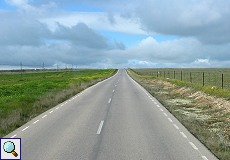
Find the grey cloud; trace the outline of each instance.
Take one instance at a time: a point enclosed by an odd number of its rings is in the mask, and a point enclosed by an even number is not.
[[[109,21],[113,26],[116,22],[114,16],[110,11],[108,14],[108,19]]]
[[[83,23],[79,23],[71,28],[63,26],[59,24],[58,27],[58,29],[53,33],[53,37],[57,39],[70,40],[74,44],[78,46],[82,46],[91,48],[100,49],[107,49],[109,48],[109,44],[107,42],[108,40],[104,37],[101,35],[97,33],[92,29],[87,26],[87,25]]]
[[[44,37],[49,35],[49,31],[46,26],[42,24],[38,21],[34,19],[29,18],[28,19],[26,15],[16,15],[16,13],[4,12],[0,12],[1,25],[0,26],[0,45],[36,45],[34,46],[40,45],[43,43],[43,39]]]
[[[115,41],[115,48],[122,50],[125,50],[126,48],[126,46],[124,45],[125,44],[119,41]]]
[[[204,43],[225,43],[230,42],[230,37],[228,33],[230,32],[230,24],[229,20],[230,14],[230,1],[222,0],[218,1],[210,0],[212,1],[198,0],[191,0],[185,1],[177,0],[173,1],[161,0],[162,1],[154,0],[146,0],[144,4],[138,7],[136,13],[139,16],[143,26],[147,31],[152,32],[156,32],[162,34],[167,34],[183,36],[189,36],[197,38]]]

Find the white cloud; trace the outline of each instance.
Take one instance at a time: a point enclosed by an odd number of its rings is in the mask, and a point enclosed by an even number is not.
[[[79,66],[102,67],[150,67],[209,67],[230,66],[230,58],[229,54],[230,46],[230,22],[228,19],[230,15],[230,5],[229,1],[222,0],[218,1],[210,0],[193,0],[183,1],[179,0],[171,1],[162,0],[124,1],[105,0],[99,1],[88,0],[84,1],[64,0],[55,1],[49,0],[40,0],[36,1],[22,0],[7,0],[8,3],[17,7],[17,10],[6,11],[0,11],[0,17],[1,21],[0,30],[0,64],[8,64],[15,65],[21,62],[28,64],[44,63],[52,66],[57,63],[62,64],[75,64]],[[133,35],[140,35],[144,36],[151,35],[138,41],[140,42],[136,45],[127,48],[123,42],[123,37],[119,39],[113,39],[100,35],[104,31],[108,31],[115,35],[118,32]],[[99,8],[102,12],[81,12],[64,10],[61,5],[76,5],[78,4],[84,4]],[[160,42],[154,37],[154,33],[166,35],[175,35],[179,38],[165,40]]]
[[[137,20],[138,19],[127,19],[118,14],[114,14],[113,17],[113,23],[111,23],[111,17],[108,17],[108,13],[104,12],[77,12],[71,13],[73,12],[69,13],[61,13],[54,16],[50,16],[47,18],[41,18],[40,21],[48,25],[51,30],[55,30],[57,27],[57,23],[70,27],[75,25],[78,23],[84,23],[88,25],[90,27],[96,30],[103,30],[116,32],[120,32],[134,34],[147,34],[141,29],[140,24]]]

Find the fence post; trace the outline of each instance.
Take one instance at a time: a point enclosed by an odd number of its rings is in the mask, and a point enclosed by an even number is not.
[[[222,89],[224,89],[224,76],[222,72]]]
[[[204,75],[205,73],[203,71],[203,87],[205,84],[205,79]]]

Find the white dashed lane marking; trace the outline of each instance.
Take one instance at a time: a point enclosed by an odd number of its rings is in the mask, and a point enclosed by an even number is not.
[[[21,130],[24,131],[30,127],[28,126],[23,129]]]
[[[100,134],[103,126],[104,121],[101,121],[97,131],[97,134]]]
[[[33,124],[37,124],[35,123],[39,122],[39,120],[35,120],[37,121],[33,122]]]
[[[16,134],[11,137],[12,138],[13,138],[17,136]]]
[[[179,130],[179,127],[175,124],[173,124],[175,128]]]
[[[183,137],[186,138],[188,137],[182,132],[180,132]]]
[[[202,156],[203,160],[208,160],[206,156]]]
[[[41,118],[44,118],[48,115],[45,115]]]
[[[198,150],[198,148],[191,142],[188,143],[194,148],[192,149]]]
[[[54,112],[53,111],[53,110],[49,112],[50,113]]]
[[[111,101],[111,97],[108,102],[109,104]]]
[[[169,118],[167,119],[171,122],[173,122],[171,118]]]

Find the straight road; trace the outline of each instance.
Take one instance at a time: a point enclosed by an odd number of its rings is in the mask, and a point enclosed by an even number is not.
[[[25,160],[122,160],[216,160],[215,156],[197,140],[194,136],[189,133],[183,125],[179,122],[153,97],[139,85],[129,77],[125,70],[119,70],[119,72],[114,76],[87,89],[61,104],[38,116],[29,122],[5,137],[22,138],[22,159]]]

